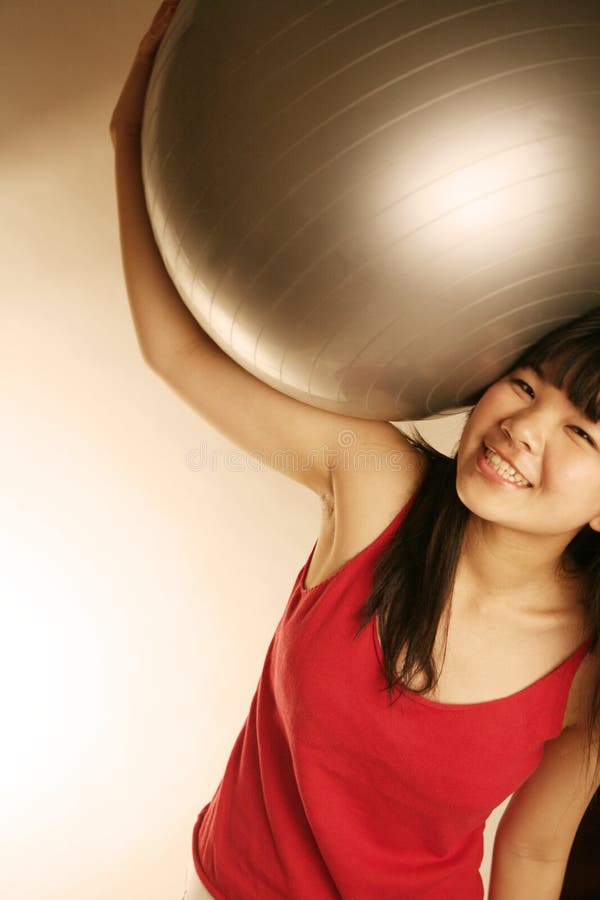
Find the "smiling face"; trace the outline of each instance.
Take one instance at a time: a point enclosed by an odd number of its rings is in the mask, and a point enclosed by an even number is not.
[[[489,388],[474,408],[464,428],[457,456],[457,493],[464,505],[480,518],[520,532],[561,537],[565,546],[588,522],[595,531],[600,531],[600,423],[593,421],[568,398],[568,379],[561,390],[553,384],[558,363],[547,360],[539,364],[517,368]],[[507,471],[497,457],[504,457],[529,483],[528,487],[506,481]],[[484,456],[486,447],[492,448],[498,455],[489,463]]]

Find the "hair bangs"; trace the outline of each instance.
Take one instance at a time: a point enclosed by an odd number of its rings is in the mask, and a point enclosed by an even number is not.
[[[549,381],[558,389],[565,390],[570,402],[595,424],[600,420],[600,341],[597,335],[592,335],[586,340],[572,338],[553,348],[544,347],[542,344],[525,353],[517,365],[530,365],[540,373],[540,368],[543,362],[557,362]]]

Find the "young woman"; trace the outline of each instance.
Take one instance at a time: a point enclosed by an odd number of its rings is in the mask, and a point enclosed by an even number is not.
[[[212,801],[203,808],[194,827],[187,897],[228,900],[475,900],[484,896],[480,873],[485,818],[512,792],[494,842],[490,900],[558,900],[572,841],[584,812],[599,786],[600,661],[597,646],[600,614],[600,307],[540,340],[500,378],[475,396],[455,456],[448,458],[388,423],[346,417],[311,407],[268,387],[231,360],[200,328],[178,296],[156,246],[145,206],[140,167],[140,139],[143,102],[155,52],[177,3],[162,6],[138,52],[111,119],[124,273],[143,359],[197,411],[244,450],[261,451],[288,475],[320,495],[323,512],[319,536],[296,581],[270,646],[251,709]],[[313,453],[314,447],[338,447],[337,436],[348,428],[355,436],[352,453],[378,455],[380,466],[354,466],[346,448],[337,466]],[[285,455],[273,453],[281,446],[295,446],[303,465],[287,471]]]

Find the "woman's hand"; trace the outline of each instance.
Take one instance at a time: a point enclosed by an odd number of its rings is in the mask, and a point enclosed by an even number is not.
[[[141,134],[145,97],[156,54],[159,46],[180,0],[166,0],[159,8],[149,29],[141,40],[138,50],[110,121],[110,133],[113,144],[122,136],[139,140]]]

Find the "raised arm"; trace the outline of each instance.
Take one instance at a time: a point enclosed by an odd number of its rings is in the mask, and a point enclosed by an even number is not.
[[[260,381],[229,357],[201,328],[181,299],[167,271],[155,241],[146,206],[141,170],[141,128],[144,99],[156,51],[177,3],[163,4],[141,44],[109,125],[115,152],[115,169],[122,261],[131,312],[142,356],[149,366],[206,420],[240,448],[258,457],[266,464],[310,488],[327,500],[329,506],[342,494],[355,496],[358,478],[364,490],[366,480],[373,500],[388,494],[391,482],[398,489],[399,503],[403,497],[403,479],[410,494],[417,455],[401,433],[390,422],[365,420],[319,409],[288,396]],[[366,457],[383,462],[358,470],[353,460]],[[398,465],[398,458],[406,452],[406,464]],[[393,454],[393,466],[386,469],[386,458],[391,460]],[[353,433],[348,447],[348,430]]]
[[[115,153],[115,175],[122,263],[132,316],[143,358],[152,366],[177,349],[199,340],[217,346],[200,327],[181,299],[165,267],[155,241],[147,210],[141,171],[141,130],[145,95],[157,50],[178,3],[162,3],[147,34],[142,39],[110,122],[110,133]]]

